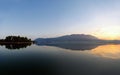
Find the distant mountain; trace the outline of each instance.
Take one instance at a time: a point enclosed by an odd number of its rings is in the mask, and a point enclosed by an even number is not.
[[[58,39],[63,39],[76,40],[98,40],[98,38],[94,36],[90,35],[80,34],[71,34],[73,35],[69,35],[58,37]]]
[[[60,44],[65,43],[63,44],[67,43],[65,44],[70,43],[68,44],[72,43],[76,43],[74,44],[80,43],[85,44],[83,43],[87,43],[91,41],[96,41],[100,40],[96,37],[91,35],[79,34],[74,34],[70,35],[67,35],[59,37],[53,38],[39,38],[35,40],[34,39],[35,43],[40,44]]]

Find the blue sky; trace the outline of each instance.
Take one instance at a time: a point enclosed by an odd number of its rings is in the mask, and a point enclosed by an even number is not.
[[[113,38],[120,37],[120,36],[118,36],[120,33],[120,29],[118,29],[120,25],[119,21],[120,17],[120,0],[0,0],[0,34],[1,38],[4,38],[5,36],[12,35],[20,35],[29,37],[33,39],[40,37],[54,37],[69,34],[83,34],[81,33],[87,34],[91,34],[99,37],[106,38],[111,36],[109,35],[115,35],[110,37]],[[109,30],[113,29],[113,32]]]

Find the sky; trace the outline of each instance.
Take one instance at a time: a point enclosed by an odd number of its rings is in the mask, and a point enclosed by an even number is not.
[[[104,39],[120,39],[120,0],[0,0],[0,38],[3,38],[10,35],[18,35],[25,36],[29,37],[33,39],[43,37],[55,37],[64,35],[75,34],[88,34],[93,35],[99,38]]]

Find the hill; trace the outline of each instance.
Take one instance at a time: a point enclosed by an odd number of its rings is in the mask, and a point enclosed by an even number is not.
[[[74,44],[80,43],[84,44],[85,43],[89,43],[91,40],[91,44],[93,41],[98,41],[100,40],[96,37],[91,35],[79,34],[74,34],[70,35],[67,35],[59,37],[53,38],[39,38],[35,40],[34,39],[35,43],[40,44],[60,44],[65,43],[63,44],[67,43],[65,44],[70,43],[68,44],[72,43],[76,43]]]

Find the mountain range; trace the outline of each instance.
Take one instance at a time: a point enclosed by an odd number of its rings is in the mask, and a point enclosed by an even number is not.
[[[67,35],[54,38],[38,38],[34,40],[36,44],[41,45],[47,45],[60,44],[100,44],[104,41],[102,40],[101,40],[96,37],[91,35],[79,34],[74,34],[70,35]]]
[[[96,37],[91,35],[81,34],[74,34],[70,35],[67,35],[54,38],[38,38],[34,40],[36,42],[34,43],[41,44],[56,44],[60,43],[58,44],[65,43],[73,43],[77,44],[78,43],[83,44],[92,43],[90,44],[95,43],[120,43],[120,40],[103,40],[99,39]]]

